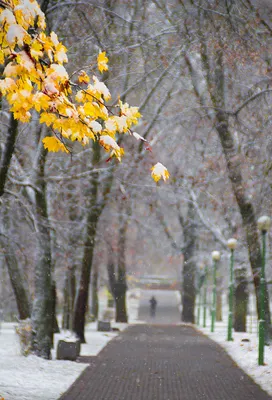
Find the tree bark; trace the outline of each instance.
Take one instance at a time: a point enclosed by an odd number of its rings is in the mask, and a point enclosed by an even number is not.
[[[223,321],[222,310],[222,277],[218,277],[217,279],[216,292],[216,321],[220,322]]]
[[[116,322],[128,322],[126,302],[126,294],[127,288],[126,279],[126,275],[123,269],[119,268],[118,276],[116,280],[114,263],[110,259],[107,266],[109,281],[110,289],[114,299],[115,305],[115,318]]]
[[[216,321],[221,322],[223,320],[222,315],[222,290],[220,287],[218,290],[217,288],[216,299]]]
[[[7,177],[8,171],[15,146],[15,142],[17,137],[18,131],[18,121],[14,119],[13,113],[11,113],[10,116],[9,129],[8,127],[7,138],[4,153],[2,159],[0,171],[0,197],[4,194],[4,190]]]
[[[98,293],[98,270],[97,265],[95,265],[92,277],[92,304],[91,313],[95,321],[96,320],[98,319],[99,308]]]
[[[81,342],[82,343],[86,343],[84,334],[85,322],[85,315],[88,307],[89,289],[90,280],[92,263],[94,251],[95,242],[96,230],[98,219],[98,214],[95,206],[96,211],[94,210],[91,211],[88,217],[87,224],[87,228],[86,239],[84,247],[84,252],[81,273],[79,288],[76,301],[75,310],[73,329],[75,333]]]
[[[52,298],[53,318],[52,327],[53,325],[52,333],[60,333],[60,331],[57,318],[57,289],[55,279],[52,283]],[[53,340],[52,341],[53,343]]]
[[[108,277],[109,283],[109,290],[107,306],[109,307],[113,307],[115,302],[115,295],[114,295],[116,280],[116,276],[115,267],[114,263],[110,257],[109,258],[107,264]]]
[[[117,282],[115,285],[114,295],[115,299],[116,312],[115,317],[116,322],[120,322],[127,323],[128,321],[126,303],[126,296],[127,286],[125,282]]]
[[[24,285],[24,280],[19,267],[16,257],[10,254],[5,256],[9,276],[15,297],[19,315],[19,319],[22,320],[30,318],[31,312],[31,307],[28,295]],[[8,247],[8,252],[9,254],[12,250]]]
[[[69,328],[69,307],[68,288],[68,280],[67,273],[66,273],[63,290],[63,308],[62,323],[62,327],[63,329],[68,330]]]
[[[99,178],[98,173],[93,173],[91,180],[91,187],[89,197],[89,210],[87,218],[87,227],[86,238],[84,246],[84,253],[82,262],[80,282],[76,301],[73,328],[74,332],[82,343],[86,343],[84,334],[85,322],[85,315],[88,307],[89,291],[90,277],[95,244],[96,231],[98,220],[102,210],[97,201],[98,194]],[[93,142],[93,166],[100,160],[100,146],[98,142]]]
[[[75,269],[76,268],[72,267],[67,270],[65,279],[64,288],[64,295],[63,316],[62,325],[63,329],[71,330],[72,332],[73,328],[73,321],[74,309],[76,290],[76,284]]]
[[[31,312],[31,303],[25,285],[25,280],[22,273],[17,260],[12,244],[10,242],[8,234],[7,235],[9,224],[9,215],[8,210],[9,209],[5,208],[3,214],[3,235],[0,236],[1,244],[5,250],[4,254],[5,256],[3,260],[5,260],[10,280],[13,290],[18,310],[20,320],[30,318]],[[3,265],[4,268],[4,262]]]
[[[225,111],[225,80],[223,54],[223,44],[217,52],[217,56],[215,62],[214,83],[213,87],[209,86],[211,98],[213,102],[213,106],[218,110],[215,114],[215,127],[218,134],[226,161],[228,174],[241,216],[243,227],[245,232],[250,263],[254,281],[257,303],[258,315],[260,319],[260,280],[261,258],[261,252],[259,240],[257,223],[254,208],[246,192],[244,179],[243,179],[241,167],[242,163],[241,156],[236,148],[232,133],[229,128],[229,116]],[[267,337],[271,325],[268,290],[266,285],[265,290],[265,329]]]
[[[195,260],[193,259],[194,255],[196,240],[196,231],[195,212],[193,202],[189,200],[188,207],[188,211],[187,220],[183,230],[184,234],[184,240],[185,244],[184,249],[184,258],[182,286],[182,311],[181,318],[183,322],[195,323],[195,318],[194,314],[196,293],[195,284]]]
[[[228,117],[225,112],[219,111],[216,116],[217,123],[216,128],[220,139],[227,163],[229,178],[232,184],[233,191],[236,198],[242,219],[243,226],[246,233],[246,238],[250,262],[254,283],[256,295],[258,315],[260,318],[260,279],[261,257],[261,253],[258,232],[257,223],[254,209],[252,204],[246,194],[245,187],[241,171],[240,164],[241,162],[240,157],[236,150],[232,135],[229,130]],[[269,328],[271,325],[268,290],[266,285],[265,290],[265,316],[266,334],[268,334]]]
[[[128,321],[126,305],[126,293],[127,289],[126,274],[126,262],[125,258],[126,242],[126,234],[128,223],[128,215],[123,216],[122,211],[123,213],[123,208],[121,205],[119,212],[119,221],[118,244],[118,281],[115,285],[114,296],[115,294],[116,318],[116,322],[123,322],[127,323]]]
[[[68,265],[65,278],[64,295],[63,325],[63,328],[72,331],[73,329],[74,310],[76,293],[76,267],[74,257],[74,251],[77,246],[78,239],[73,228],[74,225],[71,225],[71,231],[70,229],[68,248],[71,249],[70,254],[68,261]],[[75,194],[76,188],[73,182],[67,186],[68,190],[67,199],[69,206],[69,221],[73,224],[78,220],[78,209],[75,198]]]
[[[52,332],[53,326],[53,317],[52,281],[51,274],[52,270],[51,253],[51,240],[48,216],[48,212],[46,190],[46,183],[44,179],[44,173],[46,158],[46,151],[42,146],[40,153],[38,164],[38,173],[36,185],[40,189],[35,192],[36,198],[36,211],[39,231],[38,235],[39,247],[39,254],[35,270],[35,296],[33,305],[32,316],[33,338],[32,342],[33,350],[36,355],[49,360],[51,357]]]
[[[234,330],[238,332],[246,332],[246,325],[247,309],[248,299],[246,271],[245,269],[238,269],[235,273],[235,278],[234,303]]]
[[[241,166],[242,162],[239,152],[235,145],[234,140],[229,128],[229,114],[225,111],[225,78],[224,74],[223,45],[218,37],[219,45],[215,54],[215,59],[210,61],[208,49],[205,36],[203,20],[203,13],[200,9],[198,25],[199,25],[198,34],[201,46],[201,59],[203,68],[205,72],[202,77],[206,75],[206,85],[214,110],[216,110],[214,115],[210,112],[208,115],[215,125],[218,136],[221,143],[227,166],[228,176],[232,185],[232,189],[235,196],[242,220],[243,227],[245,232],[250,263],[253,276],[256,295],[258,315],[260,319],[260,279],[261,255],[255,211],[252,204],[246,193],[245,184],[242,174]],[[210,106],[206,96],[201,95],[198,89],[199,79],[197,79],[197,83],[194,75],[195,69],[190,62],[190,70],[195,91],[202,105],[206,106]],[[271,326],[268,291],[266,286],[265,293],[265,318],[266,334]],[[210,66],[213,65],[212,72]]]

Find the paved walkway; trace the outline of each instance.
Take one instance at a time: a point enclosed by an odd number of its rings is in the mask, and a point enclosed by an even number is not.
[[[83,373],[61,400],[271,400],[272,398],[264,392],[246,375],[241,371],[221,348],[209,339],[188,326],[152,325],[136,325],[131,327],[110,342],[102,352],[95,358],[86,358],[91,364]]]
[[[148,323],[157,324],[170,324],[179,323],[181,319],[179,310],[178,305],[179,300],[177,295],[178,291],[162,290],[142,290],[141,294],[138,318],[140,321],[144,321]],[[155,317],[150,317],[150,305],[149,301],[153,295],[157,301],[157,306],[156,313]]]

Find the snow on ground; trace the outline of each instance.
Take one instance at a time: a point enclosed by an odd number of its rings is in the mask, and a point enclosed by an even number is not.
[[[0,395],[6,400],[56,400],[68,389],[81,373],[88,365],[76,362],[55,360],[56,348],[52,351],[52,361],[42,359],[35,356],[31,356],[25,357],[20,354],[20,348],[17,336],[15,332],[16,323],[2,323],[0,331]],[[81,345],[81,355],[88,356],[95,356],[101,351],[110,340],[117,336],[117,332],[97,332],[97,323],[89,323],[86,328],[86,344]],[[140,293],[138,289],[128,291],[128,297],[127,301],[129,318],[131,322],[135,322],[137,318]],[[104,291],[100,296],[100,318],[106,307],[106,301]],[[63,332],[55,335],[55,345],[60,338],[69,336],[68,332]],[[114,324],[112,325],[122,330],[126,328],[128,324]]]
[[[244,370],[246,374],[252,377],[252,379],[271,395],[272,395],[272,345],[268,346],[265,346],[264,366],[258,366],[258,347],[257,324],[256,318],[249,316],[247,320],[247,329],[249,333],[243,333],[233,332],[233,341],[231,342],[226,341],[227,335],[227,317],[224,318],[223,322],[216,322],[214,334],[210,332],[210,319],[207,319],[207,328],[198,327],[199,330],[223,347],[230,356],[237,364],[240,368]],[[243,339],[250,340],[247,342],[242,342]]]
[[[63,393],[86,367],[87,365],[66,361],[52,361],[44,360],[35,356],[24,357],[20,355],[20,349],[14,327],[15,323],[3,323],[0,335],[0,397],[3,396],[5,400],[55,400]]]

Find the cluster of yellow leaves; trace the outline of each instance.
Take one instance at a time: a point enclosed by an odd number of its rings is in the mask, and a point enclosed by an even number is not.
[[[130,128],[137,123],[141,116],[137,107],[131,107],[126,103],[119,102],[114,108],[108,108],[107,103],[111,98],[110,92],[106,85],[94,75],[90,77],[85,71],[79,71],[76,83],[69,76],[63,64],[68,62],[67,50],[53,31],[48,36],[45,32],[46,25],[44,15],[41,11],[36,0],[2,0],[0,4],[0,63],[5,65],[4,71],[0,81],[0,92],[7,98],[15,118],[22,122],[28,122],[31,118],[31,112],[34,108],[40,115],[40,123],[45,123],[51,130],[54,136],[43,138],[43,144],[48,150],[55,152],[59,151],[68,152],[69,141],[78,141],[84,146],[91,140],[98,140],[111,157],[115,156],[120,161],[124,151],[117,143],[115,136],[124,133],[131,133]],[[108,59],[105,52],[100,52],[97,58],[97,68],[102,73],[108,70]],[[116,110],[116,114],[111,113],[111,109]],[[165,179],[167,173],[160,176]],[[152,175],[158,179],[153,170]],[[139,134],[137,138],[143,140]]]

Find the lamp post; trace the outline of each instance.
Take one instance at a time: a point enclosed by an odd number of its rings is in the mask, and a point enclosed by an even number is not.
[[[197,324],[199,327],[200,323],[200,318],[202,302],[201,290],[203,283],[203,277],[202,272],[204,268],[204,264],[201,263],[199,266],[198,277],[198,302],[197,319]]]
[[[220,258],[220,252],[218,251],[214,251],[212,252],[213,268],[213,288],[212,305],[212,309],[211,328],[211,332],[214,332],[215,321],[216,313],[216,273],[217,263],[219,262]]]
[[[234,250],[236,249],[237,245],[237,240],[234,238],[232,238],[228,240],[227,245],[231,252],[230,259],[230,269],[229,290],[229,303],[228,322],[227,341],[231,341],[233,340],[232,336],[233,318],[233,304],[234,284]]]
[[[267,216],[263,216],[258,219],[258,229],[260,230],[262,237],[262,259],[260,279],[260,309],[259,332],[259,342],[258,361],[258,365],[264,365],[264,352],[265,330],[265,270],[266,248],[266,234],[270,227],[270,218]]]
[[[203,286],[204,284],[203,303],[203,326],[205,329],[206,325],[206,321],[207,303],[207,292],[208,274],[208,268],[206,264],[205,266],[205,270],[204,281]]]

